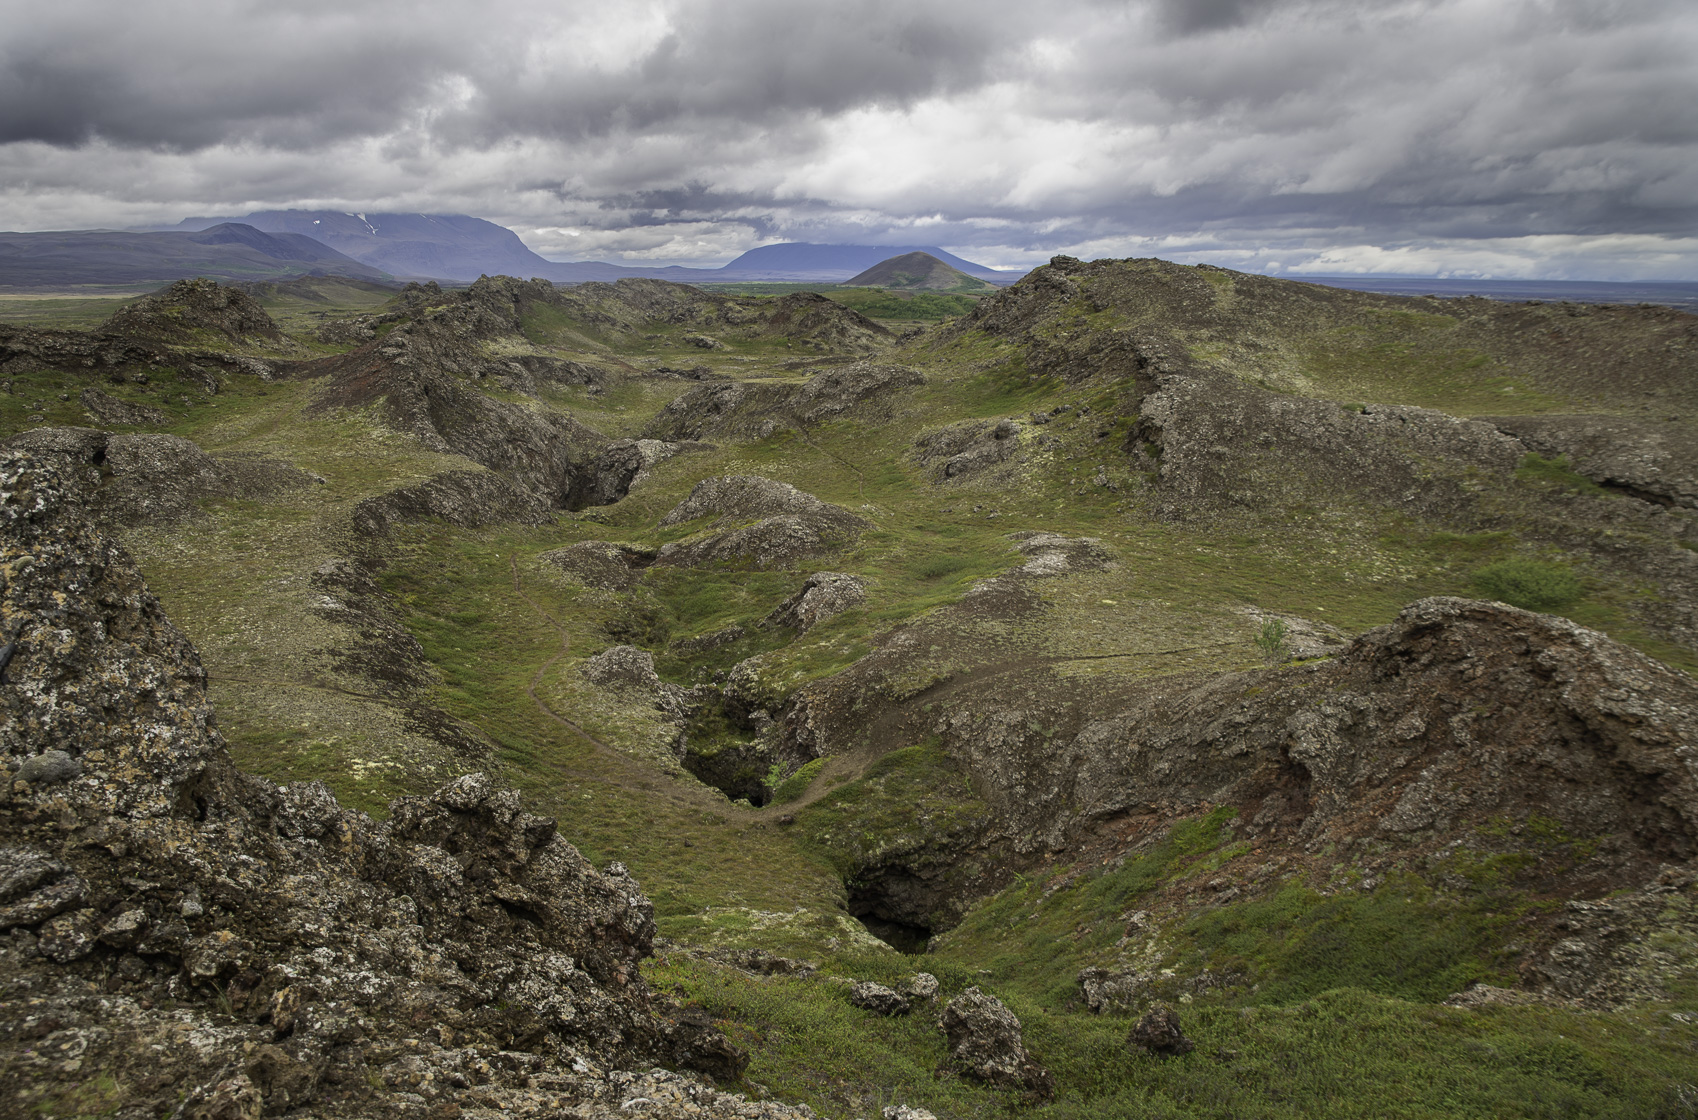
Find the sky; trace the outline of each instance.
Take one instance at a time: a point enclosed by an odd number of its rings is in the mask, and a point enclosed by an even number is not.
[[[0,0],[0,229],[124,228],[284,207],[473,214],[510,227],[549,259],[718,265],[755,246],[781,241],[938,246],[992,267],[1030,267],[1060,252],[1084,258],[1154,256],[1282,275],[1379,274],[1610,280],[1698,280],[1698,5],[1688,0],[994,0],[617,0],[484,3],[350,0]]]

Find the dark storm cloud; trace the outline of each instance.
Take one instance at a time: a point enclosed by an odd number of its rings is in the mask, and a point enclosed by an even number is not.
[[[1657,255],[1657,267],[1698,270],[1698,114],[1698,13],[1680,0],[1088,0],[1048,4],[922,0],[646,0],[528,3],[164,3],[0,3],[0,225],[117,224],[221,207],[308,205],[470,211],[515,225],[550,252],[665,253],[671,229],[681,253],[725,257],[761,238],[932,241],[1012,255],[1192,244],[1256,255],[1273,244],[1313,253],[1452,245],[1470,261],[1474,242],[1530,239],[1520,262],[1581,242],[1614,261],[1645,237],[1688,247]]]

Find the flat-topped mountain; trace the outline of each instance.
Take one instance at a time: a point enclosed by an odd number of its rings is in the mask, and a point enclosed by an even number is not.
[[[845,282],[848,286],[860,286],[950,292],[992,291],[994,286],[944,262],[928,252],[915,251],[884,260]]]

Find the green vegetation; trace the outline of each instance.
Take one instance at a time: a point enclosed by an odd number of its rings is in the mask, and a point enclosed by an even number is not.
[[[1654,1010],[1615,1017],[1526,1007],[1470,1012],[1422,1005],[1345,987],[1284,1007],[1192,1007],[1182,1011],[1185,1030],[1198,1046],[1190,1055],[1170,1060],[1146,1056],[1126,1048],[1127,1019],[1049,1010],[1006,992],[997,992],[1021,1018],[1027,1047],[1052,1070],[1061,1089],[1055,1102],[1033,1108],[942,1071],[942,1038],[925,1010],[890,1020],[852,1008],[839,987],[789,978],[762,979],[673,955],[649,966],[650,979],[706,1007],[755,1053],[747,1078],[786,1100],[801,1100],[828,1117],[865,1117],[892,1103],[928,1108],[943,1117],[1029,1117],[1033,1120],[1260,1117],[1269,1120],[1312,1120],[1317,1117],[1530,1120],[1570,1116],[1622,1120],[1690,1115],[1691,1047],[1698,1031]],[[900,967],[849,958],[832,967],[846,975],[899,981]],[[984,977],[928,960],[946,998]]]
[[[1255,645],[1265,661],[1270,665],[1276,665],[1284,661],[1288,654],[1288,627],[1283,619],[1272,618],[1264,621],[1258,631],[1255,641]]]
[[[934,321],[963,315],[973,310],[978,301],[974,296],[934,292],[920,292],[908,293],[876,288],[840,288],[822,293],[862,314],[876,319]]]
[[[1608,492],[1588,478],[1573,470],[1565,456],[1559,455],[1549,458],[1530,452],[1524,457],[1516,472],[1517,480],[1542,484],[1583,494],[1601,496]]]
[[[1566,565],[1525,559],[1507,559],[1478,569],[1473,576],[1473,586],[1482,598],[1498,600],[1523,609],[1546,612],[1559,610],[1572,605],[1585,596],[1586,590],[1580,579]]]
[[[413,523],[370,545],[384,609],[420,644],[417,663],[386,665],[382,697],[361,667],[360,625],[328,611],[312,574],[347,553],[349,513],[360,500],[470,463],[387,427],[379,409],[323,415],[310,410],[321,383],[235,376],[212,398],[173,368],[102,390],[167,412],[167,428],[216,454],[277,456],[325,477],[326,483],[250,501],[207,501],[204,520],[127,534],[155,591],[204,655],[223,730],[241,764],[281,781],[318,776],[369,813],[472,767],[496,771],[593,861],[622,860],[654,901],[661,935],[691,947],[753,946],[815,960],[831,975],[899,981],[924,968],[953,993],[978,983],[1011,1004],[1063,1092],[1031,1117],[1676,1116],[1698,1029],[1658,1007],[1612,1015],[1536,1006],[1459,1011],[1434,1004],[1475,980],[1511,982],[1515,942],[1550,903],[1516,878],[1533,867],[1576,866],[1596,840],[1557,836],[1532,819],[1430,867],[1404,867],[1373,882],[1338,853],[1306,853],[1278,864],[1227,807],[1186,819],[1109,820],[1089,856],[1022,835],[956,859],[949,848],[998,810],[942,739],[952,691],[990,681],[1056,740],[1068,697],[1147,687],[1153,678],[1233,672],[1284,661],[1294,618],[1360,633],[1425,595],[1479,595],[1574,617],[1679,666],[1698,668],[1691,651],[1648,632],[1656,590],[1624,579],[1586,583],[1569,566],[1526,556],[1553,547],[1524,510],[1599,491],[1561,458],[1527,457],[1503,492],[1472,521],[1330,499],[1288,488],[1279,462],[1228,512],[1175,508],[1130,452],[1144,388],[1124,366],[1070,368],[1003,338],[945,327],[879,355],[927,376],[887,408],[746,442],[716,437],[652,468],[625,500],[530,527]],[[758,979],[675,952],[649,966],[650,977],[709,1008],[755,1056],[748,1081],[845,1119],[900,1101],[956,1117],[1014,1115],[1011,1098],[935,1072],[943,1052],[929,1010],[889,1021],[854,1010],[826,980]],[[1577,398],[1487,347],[1458,315],[1367,311],[1320,331],[1266,331],[1266,350],[1249,357],[1208,323],[1186,328],[1192,353],[1291,393],[1484,414],[1569,408]],[[629,439],[692,382],[649,371],[697,366],[748,383],[795,385],[848,357],[726,330],[722,350],[690,346],[674,322],[614,334],[540,303],[489,354],[564,356],[613,370],[605,386],[541,385],[535,398],[480,382],[489,394]],[[678,766],[677,725],[649,699],[592,688],[579,671],[585,660],[622,641],[649,647],[665,682],[703,685],[756,655],[749,694],[774,713],[798,690],[893,649],[896,634],[925,645],[865,686],[866,719],[793,773],[753,754],[754,725],[711,703],[686,727],[687,751],[747,761],[774,797],[768,808],[737,805]],[[648,567],[632,592],[599,591],[567,576],[543,555],[589,539],[657,546],[704,529],[656,524],[704,476],[768,474],[864,517],[868,527],[844,550],[782,566]],[[892,952],[847,915],[848,897],[899,871],[980,899],[917,957]],[[1150,992],[1177,1001],[1197,1052],[1162,1062],[1126,1050],[1127,1017],[1086,1013],[1076,977],[1087,966],[1150,972]],[[949,424],[1018,420],[1017,453],[984,473],[938,482],[914,441]],[[757,625],[813,571],[851,571],[866,582],[869,600],[802,635]],[[0,403],[3,429],[87,422],[72,374],[18,369]],[[1022,531],[1097,537],[1112,567],[1079,566],[981,598],[974,589],[1028,562],[1010,536]],[[879,319],[939,320],[972,310],[969,297],[810,285],[736,285],[749,295],[814,290]],[[1140,308],[1098,284],[1037,331],[1047,346],[1150,325]],[[349,286],[264,296],[299,339],[335,311],[371,310],[379,292]],[[1201,270],[1198,303],[1248,301],[1249,282]],[[455,754],[401,716],[439,710],[466,744]],[[736,625],[744,635],[699,653],[686,642]],[[999,598],[1030,600],[1027,613],[974,606]]]

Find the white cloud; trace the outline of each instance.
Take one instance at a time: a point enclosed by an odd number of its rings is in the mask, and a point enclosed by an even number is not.
[[[547,256],[716,263],[771,239],[936,243],[989,264],[1031,264],[1053,254],[1195,253],[1283,268],[1665,278],[1698,276],[1690,231],[1698,219],[1698,10],[1674,0],[1156,0],[1147,3],[851,0],[823,7],[778,0],[535,0],[491,6],[434,0],[274,5],[72,0],[52,6],[0,1],[0,227],[20,229],[169,222],[190,214],[295,206],[474,213],[512,226]]]

